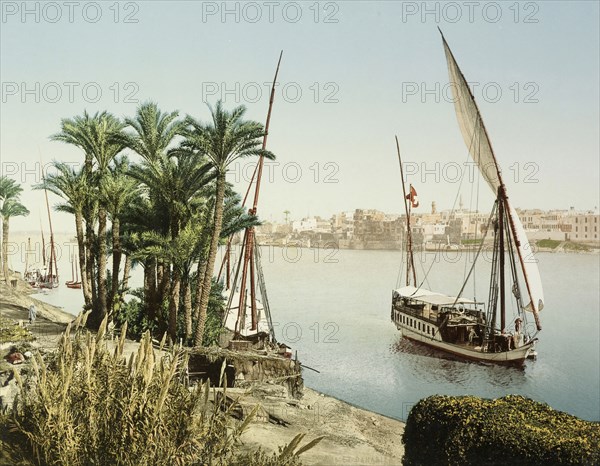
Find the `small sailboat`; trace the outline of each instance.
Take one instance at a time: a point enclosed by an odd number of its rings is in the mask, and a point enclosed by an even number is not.
[[[223,319],[224,330],[221,344],[232,348],[274,351],[279,355],[289,359],[292,355],[290,348],[276,340],[261,262],[260,248],[256,240],[254,227],[248,227],[244,232],[239,260],[234,273],[231,273],[231,237],[228,244],[222,268],[226,267],[226,292],[227,303]],[[260,190],[264,158],[260,157],[244,200],[245,203],[253,183],[255,183],[253,203],[249,211],[251,215],[256,215]],[[281,57],[280,55],[271,89],[270,99],[263,140],[262,149],[266,148],[267,139]]]
[[[458,294],[450,296],[424,289],[417,283],[410,238],[410,212],[407,207],[407,266],[406,285],[392,292],[391,318],[404,337],[465,359],[485,362],[522,364],[527,358],[535,354],[536,335],[542,329],[538,314],[544,307],[543,289],[537,264],[517,212],[510,203],[500,169],[477,105],[466,81],[445,39],[442,35],[456,113],[460,129],[470,154],[484,178],[496,197],[485,234],[494,234],[493,256],[488,299],[487,303],[469,299],[462,296],[484,244],[482,239],[473,264]],[[507,322],[507,308],[509,298],[514,300],[518,315],[512,322]],[[536,332],[530,335],[527,323],[528,313],[534,316]],[[405,193],[405,207],[411,197]],[[507,275],[512,281],[512,286],[507,285]],[[526,286],[522,294],[521,280]],[[404,191],[404,177],[401,171],[403,186]],[[397,143],[399,159],[400,151]]]
[[[50,232],[50,255],[48,259],[48,267],[43,270],[39,281],[37,287],[51,289],[59,287],[59,280],[57,262],[57,257],[55,245],[49,204],[47,190],[44,189]],[[42,255],[45,257],[45,245],[43,245]],[[42,180],[43,178],[43,172],[42,174]]]
[[[80,280],[79,277],[79,268],[77,264],[75,263],[75,259],[72,255],[71,259],[72,273],[72,279],[69,281],[65,282],[66,286],[71,289],[81,289],[82,285]]]
[[[25,254],[25,263],[24,280],[31,286],[35,288],[39,287],[39,282],[42,276],[42,272],[39,264],[34,263],[36,256],[36,252],[32,250],[31,245],[31,238],[28,238],[27,248]],[[29,260],[32,255],[33,257],[33,261]],[[45,266],[45,257],[43,261]]]
[[[302,370],[303,366],[288,346],[276,340],[261,263],[260,248],[256,240],[254,227],[245,228],[238,261],[232,259],[233,234],[229,239],[217,280],[224,285],[225,289],[223,293],[226,304],[222,314],[219,349],[209,349],[199,348],[190,355],[188,370],[191,375],[197,374],[202,379],[210,379],[212,384],[220,384],[222,379],[215,377],[223,373],[222,366],[226,363],[225,373],[228,386],[243,386],[249,383],[264,382],[272,383],[286,387],[289,394],[295,397],[301,396],[303,385]],[[246,205],[251,189],[254,183],[254,195],[249,211],[249,215],[256,215],[264,160],[262,155],[258,161],[248,189],[241,205]],[[280,54],[271,90],[269,106],[261,148],[266,149],[266,144],[278,73],[282,55]],[[223,282],[221,277],[224,271]]]

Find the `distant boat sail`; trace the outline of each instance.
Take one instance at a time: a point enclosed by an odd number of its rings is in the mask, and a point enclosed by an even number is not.
[[[391,318],[404,336],[452,354],[468,359],[498,363],[521,363],[533,353],[537,338],[527,332],[527,310],[533,314],[537,330],[541,330],[539,315],[544,306],[543,290],[537,263],[517,213],[509,201],[496,158],[478,107],[466,81],[443,35],[442,36],[458,123],[466,145],[482,176],[495,194],[496,199],[486,232],[494,231],[494,248],[487,310],[484,303],[466,299],[461,296],[474,268],[474,264],[457,296],[448,296],[420,288],[415,279],[410,230],[410,213],[407,207],[408,240],[407,245],[407,272],[412,269],[414,287],[410,285],[408,272],[406,286],[393,292]],[[511,293],[516,302],[518,315],[513,324],[507,326],[506,317],[507,298]],[[526,295],[522,298],[517,270],[519,269],[526,286]],[[509,268],[513,285],[507,286],[505,276]],[[476,259],[484,246],[482,240]],[[410,197],[405,193],[404,205]]]

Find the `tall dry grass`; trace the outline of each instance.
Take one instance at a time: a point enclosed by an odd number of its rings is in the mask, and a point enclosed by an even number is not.
[[[296,450],[301,440],[300,435],[278,453],[268,457],[261,451],[243,458],[236,455],[237,443],[257,409],[241,423],[232,421],[229,412],[234,406],[224,407],[221,402],[225,397],[212,397],[208,382],[189,389],[185,382],[186,354],[179,347],[164,351],[164,339],[158,351],[154,349],[148,331],[143,335],[138,351],[126,359],[123,354],[126,328],[122,328],[120,338],[110,348],[105,337],[107,324],[105,319],[96,336],[83,329],[86,316],[82,314],[64,333],[54,357],[46,363],[38,353],[33,359],[29,376],[25,378],[16,375],[20,390],[11,417],[3,423],[9,424],[14,438],[20,438],[30,455],[22,455],[35,464],[80,466],[89,465],[122,465],[126,466],[161,465],[225,465],[243,462],[283,465],[299,464],[298,455],[317,443],[318,439]]]

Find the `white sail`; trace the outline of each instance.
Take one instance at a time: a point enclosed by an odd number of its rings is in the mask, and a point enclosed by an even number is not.
[[[510,219],[514,227],[516,243],[522,268],[524,274],[530,300],[524,307],[527,311],[538,312],[543,309],[544,303],[543,289],[536,258],[532,248],[528,241],[525,231],[518,215],[514,208],[507,202]]]
[[[452,91],[454,104],[458,122],[463,138],[471,156],[477,165],[482,175],[492,190],[496,194],[501,183],[498,167],[476,103],[467,83],[450,50],[444,39],[444,48],[448,66],[450,85]]]
[[[460,129],[471,156],[476,163],[483,177],[496,196],[499,188],[503,183],[500,171],[484,124],[478,107],[466,81],[446,41],[442,36],[448,67],[456,114]],[[530,300],[525,309],[534,313],[537,321],[537,314],[543,307],[544,300],[542,286],[537,263],[521,222],[516,212],[505,199],[511,221],[511,229],[517,248],[521,266]]]

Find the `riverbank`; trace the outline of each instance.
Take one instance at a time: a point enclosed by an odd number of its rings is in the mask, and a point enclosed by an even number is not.
[[[289,398],[284,390],[279,390],[279,385],[263,384],[249,389],[229,389],[228,396],[239,397],[244,407],[261,406],[259,412],[242,437],[241,450],[252,451],[259,447],[268,452],[276,452],[279,446],[289,443],[298,433],[305,433],[307,441],[323,436],[323,440],[301,457],[304,465],[393,465],[400,464],[404,450],[401,440],[405,425],[400,421],[358,408],[342,401],[306,388],[300,400]],[[60,337],[66,326],[74,317],[58,308],[31,297],[26,284],[20,281],[16,289],[0,284],[0,317],[18,322],[27,322],[28,307],[33,302],[38,310],[38,317],[35,323],[28,327],[35,339],[31,344],[44,352],[56,348]],[[0,392],[4,407],[12,398],[12,394],[4,386]],[[127,340],[125,353],[136,351],[139,343]],[[7,353],[10,342],[2,344],[2,357]]]

